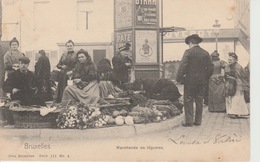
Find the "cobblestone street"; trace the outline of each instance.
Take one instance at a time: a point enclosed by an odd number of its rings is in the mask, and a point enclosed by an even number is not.
[[[214,113],[208,112],[207,107],[205,107],[201,126],[185,127],[181,126],[181,122],[175,127],[172,129],[168,131],[162,132],[157,132],[153,134],[145,135],[135,138],[142,138],[143,136],[147,136],[155,138],[162,138],[166,140],[169,140],[169,138],[173,139],[177,139],[185,136],[185,139],[189,141],[196,140],[202,140],[213,139],[222,137],[222,139],[228,138],[230,137],[238,139],[248,139],[250,136],[250,119],[248,118],[238,118],[234,119],[227,116],[226,113]]]

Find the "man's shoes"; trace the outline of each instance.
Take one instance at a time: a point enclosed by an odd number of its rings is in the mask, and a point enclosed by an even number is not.
[[[185,127],[192,127],[194,125],[192,124],[187,123],[183,122],[182,122],[182,126]]]
[[[197,123],[195,121],[193,125],[197,126],[201,126],[201,123]]]

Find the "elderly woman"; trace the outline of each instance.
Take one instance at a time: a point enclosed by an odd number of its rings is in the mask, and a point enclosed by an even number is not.
[[[18,40],[14,37],[9,43],[10,49],[5,53],[4,58],[4,64],[6,72],[7,77],[10,73],[11,73],[18,69],[19,69],[19,58],[23,57],[23,54],[18,50],[19,44]],[[5,80],[7,78],[6,76]]]
[[[63,93],[64,90],[67,85],[67,81],[69,78],[67,74],[67,73],[71,74],[72,70],[74,69],[77,62],[77,57],[75,52],[74,51],[74,42],[71,40],[69,40],[65,45],[67,49],[67,52],[63,53],[63,54],[61,57],[57,66],[58,69],[60,69],[59,77],[58,81],[57,94],[56,102],[58,103],[61,102],[62,97]]]
[[[77,63],[75,68],[72,73],[73,77],[72,76],[73,81],[73,85],[67,86],[64,91],[62,99],[62,101],[66,101],[70,100],[78,102],[81,102],[85,104],[96,104],[100,98],[99,94],[100,96],[99,86],[97,80],[97,72],[96,68],[89,55],[87,51],[86,51],[82,49],[77,52],[77,57],[79,62]]]
[[[227,63],[219,58],[219,53],[216,51],[214,51],[211,55],[211,59],[214,65],[213,73],[209,80],[209,89],[208,108],[210,112],[222,112],[226,111],[225,93],[224,74],[224,68],[226,67]]]
[[[246,78],[246,75],[244,70],[242,66],[237,63],[238,59],[238,57],[235,53],[231,52],[233,53],[229,53],[228,64],[225,69],[225,75],[226,81],[225,85],[226,95],[226,104],[227,114],[231,117],[239,117],[248,116],[249,114],[249,108],[244,98],[244,92],[249,90],[249,84]]]

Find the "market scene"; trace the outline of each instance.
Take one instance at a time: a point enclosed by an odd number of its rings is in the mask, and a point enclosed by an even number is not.
[[[70,136],[71,130],[81,130],[78,136],[95,139],[100,137],[100,139],[116,137],[122,138],[127,137],[140,140],[146,137],[157,139],[159,135],[173,141],[171,131],[180,132],[174,137],[194,134],[189,140],[211,136],[222,132],[236,137],[249,138],[250,100],[250,43],[249,0],[230,0],[212,1],[210,8],[201,1],[195,2],[189,0],[185,3],[179,0],[74,0],[66,2],[55,0],[0,0],[0,129],[4,136],[23,137],[28,133],[48,132],[44,135],[40,134],[39,138],[63,138],[74,139]],[[187,12],[198,13],[189,17]],[[64,132],[54,132],[60,129]],[[124,132],[115,134],[111,132]]]

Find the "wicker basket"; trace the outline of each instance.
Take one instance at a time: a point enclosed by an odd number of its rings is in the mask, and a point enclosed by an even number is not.
[[[58,110],[51,112],[48,114],[44,116],[41,116],[40,114],[40,110],[36,111],[38,110],[32,109],[33,110],[27,109],[27,110],[23,108],[22,110],[19,110],[19,108],[17,109],[11,109],[13,114],[14,123],[14,127],[17,128],[32,128],[30,129],[39,128],[55,128],[56,126],[56,120],[58,116],[59,112]]]

